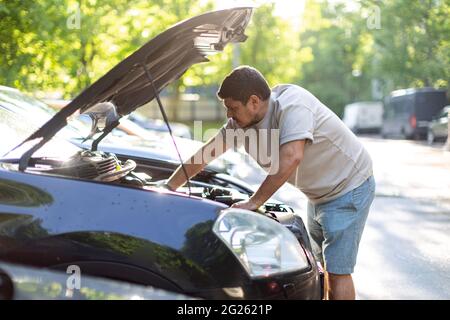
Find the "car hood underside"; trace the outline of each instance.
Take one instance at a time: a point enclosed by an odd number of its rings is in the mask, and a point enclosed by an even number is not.
[[[177,24],[160,34],[118,64],[92,85],[86,89],[39,129],[24,141],[16,148],[29,141],[37,139],[38,143],[25,154],[22,158],[28,158],[67,124],[67,118],[76,112],[87,113],[96,108],[99,103],[108,102],[114,104],[117,119],[132,112],[141,106],[151,101],[163,89],[170,83],[182,76],[187,69],[194,64],[208,61],[207,56],[223,50],[225,44],[245,41],[247,37],[244,33],[252,14],[252,8],[246,7],[209,12],[184,21]],[[112,119],[111,124],[118,123]]]

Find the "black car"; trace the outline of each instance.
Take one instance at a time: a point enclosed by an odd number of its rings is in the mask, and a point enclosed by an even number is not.
[[[64,271],[71,265],[77,265],[83,273],[154,287],[207,299],[321,299],[321,271],[311,253],[311,247],[303,222],[288,206],[268,201],[259,213],[230,208],[233,203],[249,197],[251,191],[236,187],[218,177],[211,180],[206,171],[175,192],[159,188],[159,181],[168,177],[177,166],[173,163],[136,158],[132,159],[98,151],[98,145],[118,124],[118,120],[158,96],[159,92],[172,81],[178,78],[194,63],[206,61],[206,55],[222,50],[227,43],[245,41],[244,31],[251,17],[252,8],[237,8],[207,13],[175,25],[146,44],[78,96],[38,130],[28,136],[29,127],[23,117],[0,107],[0,129],[3,137],[0,150],[4,156],[0,160],[0,259],[9,262]],[[78,148],[59,137],[69,118],[78,111],[91,117],[96,134],[90,151]],[[8,152],[9,147],[22,135],[26,139]]]

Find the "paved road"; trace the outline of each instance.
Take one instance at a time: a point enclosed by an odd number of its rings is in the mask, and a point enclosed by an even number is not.
[[[404,140],[394,140],[363,137],[362,140],[372,157],[374,168],[374,172],[377,183],[377,194],[387,196],[397,196],[434,201],[450,208],[450,152],[442,150],[443,144],[438,144],[431,147],[427,146],[425,142],[419,142]]]
[[[446,209],[429,202],[422,202],[405,198],[396,198],[376,197],[369,216],[360,246],[359,254],[354,276],[358,299],[450,299],[450,213]]]
[[[362,138],[374,161],[374,171],[377,183],[377,195],[370,213],[360,246],[360,250],[354,276],[358,299],[450,299],[450,152],[442,151],[441,146],[429,147],[422,143],[399,140],[385,140],[374,138]]]

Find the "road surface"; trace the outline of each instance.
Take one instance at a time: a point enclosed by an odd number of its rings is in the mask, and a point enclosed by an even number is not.
[[[387,140],[364,137],[363,142],[371,154],[374,162],[374,172],[377,184],[377,194],[372,207],[361,242],[359,254],[354,276],[358,299],[450,299],[450,152],[442,151],[442,145],[430,147],[422,143],[400,140]]]

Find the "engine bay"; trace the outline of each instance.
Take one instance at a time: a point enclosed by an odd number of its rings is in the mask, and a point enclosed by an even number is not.
[[[140,166],[134,161],[129,159],[125,160],[119,160],[115,154],[98,151],[83,150],[78,152],[70,158],[65,160],[50,158],[31,158],[26,169],[26,173],[53,175],[81,179],[105,182],[139,188],[159,189],[160,182],[168,177],[172,172],[166,168],[161,168]],[[230,206],[237,202],[248,199],[252,194],[252,192],[236,187],[231,187],[207,177],[195,177],[194,180],[190,180],[190,186],[184,186],[179,188],[176,192],[211,200]],[[282,213],[290,215],[294,212],[292,208],[281,203],[274,203],[270,202],[263,205],[259,210],[260,213],[264,213],[276,219]],[[17,161],[7,161],[2,165],[17,166]]]

